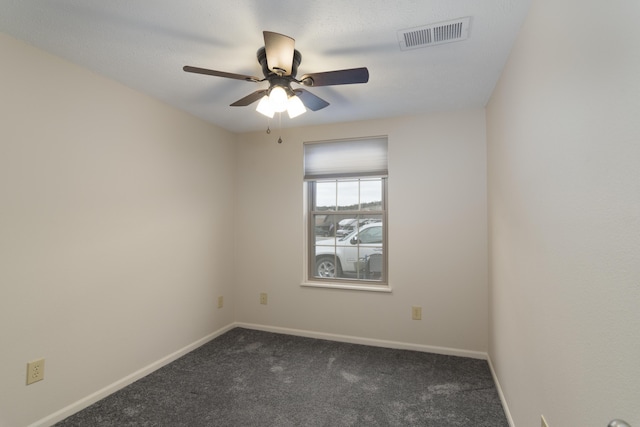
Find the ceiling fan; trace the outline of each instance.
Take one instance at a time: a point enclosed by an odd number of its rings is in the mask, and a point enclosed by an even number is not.
[[[258,83],[265,81],[269,81],[269,88],[256,91],[229,105],[232,106],[247,106],[259,100],[257,111],[271,118],[275,112],[282,112],[286,110],[291,118],[295,117],[305,112],[307,108],[313,111],[319,110],[328,106],[328,102],[304,89],[300,88],[292,89],[291,84],[295,83],[309,87],[364,83],[368,83],[369,75],[368,71],[365,67],[308,74],[304,74],[300,79],[295,78],[301,61],[301,53],[295,49],[295,40],[288,36],[273,32],[263,31],[264,41],[264,46],[257,51],[257,58],[262,68],[264,78],[231,73],[190,66],[183,66],[184,72],[203,74]]]

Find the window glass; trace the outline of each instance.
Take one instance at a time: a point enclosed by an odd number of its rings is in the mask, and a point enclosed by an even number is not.
[[[374,180],[362,180],[360,184],[360,201],[362,205],[362,210],[382,210],[382,190],[380,185]]]
[[[336,210],[337,200],[336,202],[337,193],[336,189],[337,185],[337,181],[330,181],[328,182],[318,182],[316,185],[316,196],[314,200],[314,210],[322,211],[331,210]]]
[[[311,215],[314,226],[310,254],[311,278],[316,279],[383,282],[385,277],[384,270],[385,217],[383,196],[386,178],[367,178],[310,182],[313,204],[316,209]],[[336,196],[327,196],[330,188]],[[336,200],[337,210],[332,204]]]
[[[338,210],[357,210],[359,201],[359,180],[350,180],[348,181],[338,181],[337,184],[338,190],[337,194],[338,206]]]

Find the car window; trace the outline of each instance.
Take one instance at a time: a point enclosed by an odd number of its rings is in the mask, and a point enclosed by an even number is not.
[[[382,227],[378,226],[374,226],[376,227],[371,227],[363,230],[359,233],[358,237],[361,243],[363,244],[382,243]]]

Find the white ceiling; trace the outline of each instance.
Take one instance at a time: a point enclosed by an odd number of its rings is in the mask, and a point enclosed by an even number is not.
[[[280,118],[282,127],[360,120],[429,112],[481,107],[487,103],[528,9],[531,0],[244,0],[109,0],[4,0],[0,6],[0,31],[115,80],[226,129],[236,132],[267,129],[267,119],[255,111],[255,104],[248,107],[229,107],[231,103],[256,90],[267,88],[268,82],[254,83],[183,72],[181,67],[188,65],[241,74],[263,76],[255,55],[263,43],[263,29],[293,37],[302,56],[298,74],[362,67],[368,67],[370,78],[367,84],[307,88],[311,92],[331,103],[327,108],[292,119],[285,114]],[[464,41],[404,51],[399,48],[396,31],[471,16],[469,38]],[[270,126],[278,126],[276,115]]]

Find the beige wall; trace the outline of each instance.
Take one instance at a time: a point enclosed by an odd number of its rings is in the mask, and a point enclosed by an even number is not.
[[[640,425],[640,58],[639,2],[618,2],[535,0],[487,110],[490,229],[491,324],[490,355],[517,427],[539,426],[542,413],[551,426],[604,426],[616,416],[636,426]]]
[[[47,416],[219,330],[233,321],[233,215],[235,154],[232,135],[124,87],[0,34],[1,65],[0,73],[0,335],[0,426],[23,426]],[[45,357],[45,380],[25,387],[26,361]],[[214,304],[218,295],[225,295],[227,307],[219,311]]]
[[[274,131],[269,136],[264,132],[240,135],[238,142],[236,259],[238,263],[236,286],[236,320],[245,323],[378,340],[474,352],[487,352],[487,238],[485,113],[480,109],[448,114],[430,115]],[[389,135],[389,277],[392,294],[302,287],[304,252],[302,145],[305,141],[360,137],[374,135]],[[423,321],[411,321],[412,305],[422,306]],[[269,304],[265,306],[258,304],[261,291],[269,294]],[[275,143],[282,134],[283,144]]]

